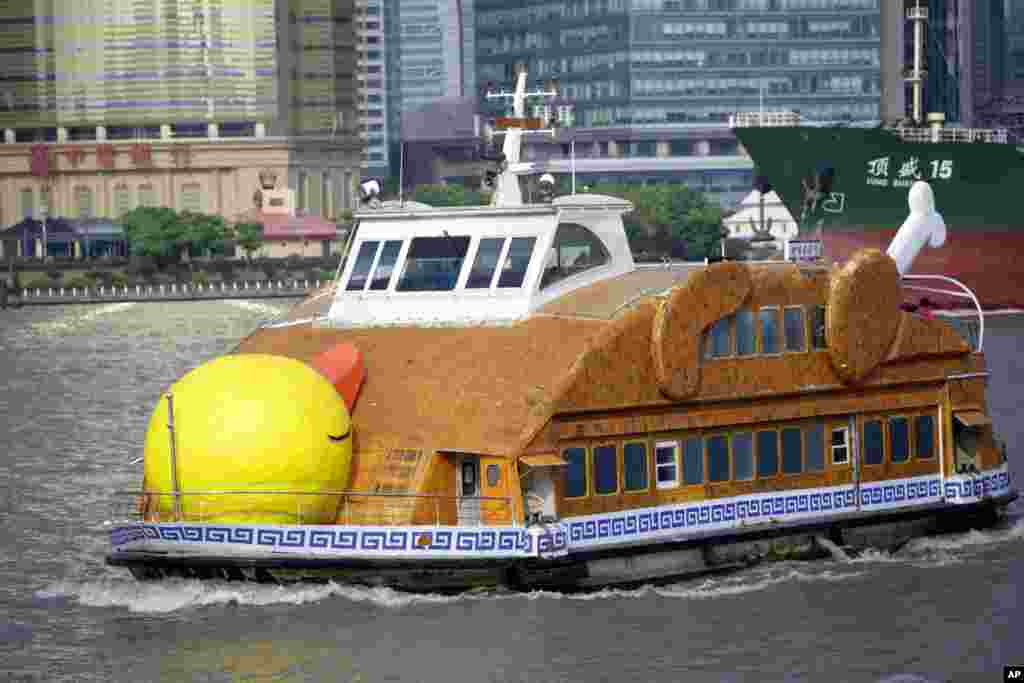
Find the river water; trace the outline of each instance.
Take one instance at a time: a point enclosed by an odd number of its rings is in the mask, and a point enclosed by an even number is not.
[[[1024,661],[1024,504],[1015,503],[1005,524],[994,530],[916,541],[894,555],[874,552],[853,560],[769,564],[736,574],[669,585],[568,596],[554,593],[415,596],[391,590],[327,586],[282,587],[189,581],[141,584],[103,562],[114,490],[139,487],[141,446],[148,417],[158,393],[186,371],[228,350],[260,322],[279,315],[287,301],[117,304],[98,306],[25,308],[0,315],[0,680],[27,681],[627,681],[884,681],[888,683],[1002,680],[1002,666]],[[984,340],[992,374],[989,392],[996,427],[1007,440],[1014,474],[1020,477],[1024,427],[1024,318],[992,318]]]

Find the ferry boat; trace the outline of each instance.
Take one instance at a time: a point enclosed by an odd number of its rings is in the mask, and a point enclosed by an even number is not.
[[[944,114],[922,112],[927,8],[916,2],[906,8],[906,17],[915,24],[914,61],[907,78],[913,94],[913,112],[909,120],[892,125],[822,124],[803,120],[798,113],[787,111],[740,112],[729,120],[735,135],[753,161],[761,181],[775,190],[799,226],[799,238],[820,240],[825,259],[842,264],[861,248],[885,249],[907,214],[906,194],[912,184],[921,179],[933,185],[952,239],[943,247],[924,251],[916,265],[919,272],[945,273],[969,285],[986,309],[1024,309],[1024,224],[1005,196],[1024,179],[1024,147],[1012,141],[1006,129],[966,128],[945,124]],[[933,302],[946,308],[959,308],[962,302],[947,297],[932,297]]]
[[[481,587],[574,589],[668,579],[737,567],[766,558],[817,555],[837,548],[894,547],[917,535],[992,524],[1017,494],[1011,485],[1005,447],[993,431],[985,401],[984,320],[975,348],[944,322],[900,309],[901,288],[922,278],[903,276],[924,242],[942,242],[927,185],[915,187],[916,210],[889,254],[865,249],[840,268],[797,262],[637,265],[630,252],[621,216],[633,207],[614,197],[578,193],[524,206],[517,177],[520,130],[506,132],[505,159],[492,207],[437,209],[388,206],[362,212],[336,285],[300,304],[285,322],[255,331],[235,352],[190,371],[160,397],[146,435],[142,491],[126,492],[132,510],[112,526],[108,564],[128,568],[138,580],[175,576],[265,581],[331,580],[418,590],[458,590]],[[526,75],[518,76],[514,112],[521,117]]]

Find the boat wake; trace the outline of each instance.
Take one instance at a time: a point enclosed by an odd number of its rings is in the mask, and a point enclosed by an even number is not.
[[[287,308],[274,306],[254,301],[242,299],[230,299],[224,301],[229,305],[249,311],[260,314],[266,319],[271,320],[276,319],[286,312]]]
[[[31,325],[31,330],[40,335],[48,335],[65,333],[80,328],[108,315],[120,313],[137,305],[137,302],[119,302],[86,309],[85,312],[79,314],[73,313],[55,320],[35,323]]]

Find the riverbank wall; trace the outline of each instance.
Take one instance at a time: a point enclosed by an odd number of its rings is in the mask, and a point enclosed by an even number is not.
[[[324,280],[290,280],[286,281],[251,281],[204,284],[153,284],[116,287],[64,288],[33,288],[14,290],[7,288],[4,292],[4,301],[0,301],[5,307],[111,303],[116,302],[136,302],[290,298],[301,298],[313,293],[326,284]]]

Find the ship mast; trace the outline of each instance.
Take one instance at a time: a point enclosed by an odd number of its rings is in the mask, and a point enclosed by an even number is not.
[[[915,0],[915,6],[906,10],[907,19],[913,22],[914,43],[913,50],[913,66],[909,76],[904,79],[912,85],[912,116],[914,123],[920,125],[923,120],[923,103],[922,99],[923,81],[927,73],[924,65],[925,51],[924,41],[926,24],[928,20],[928,8],[920,6],[920,0]]]

